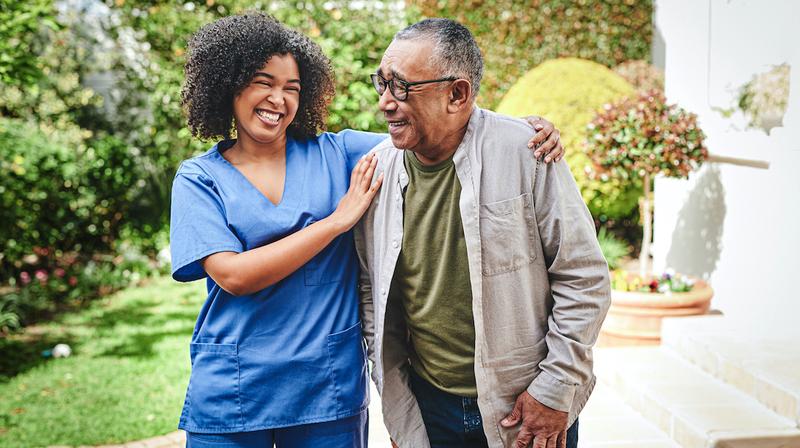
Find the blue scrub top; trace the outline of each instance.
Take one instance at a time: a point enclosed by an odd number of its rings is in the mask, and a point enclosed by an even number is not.
[[[299,270],[278,283],[250,295],[234,296],[220,288],[211,278],[207,278],[208,295],[198,317],[190,346],[192,370],[179,428],[193,432],[217,433],[250,431],[334,420],[358,414],[368,405],[366,359],[359,320],[357,288],[358,266],[351,232],[340,236]],[[223,140],[204,154],[182,163],[175,177],[172,193],[170,240],[173,279],[184,282],[208,277],[199,260],[215,252],[242,252],[277,241],[331,214],[349,187],[350,171],[359,159],[386,136],[349,130],[337,134],[325,133],[308,140],[287,140],[285,187],[281,202],[275,206],[220,154],[235,143]]]

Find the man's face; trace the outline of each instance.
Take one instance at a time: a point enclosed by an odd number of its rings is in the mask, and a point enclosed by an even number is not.
[[[398,101],[387,88],[379,99],[379,107],[387,120],[392,141],[397,148],[420,152],[425,152],[436,147],[447,133],[443,126],[443,119],[446,118],[450,82],[443,82],[411,86],[406,101]],[[377,73],[388,81],[392,79],[410,82],[438,79],[440,75],[430,62],[433,49],[433,43],[425,39],[395,41],[387,48]]]

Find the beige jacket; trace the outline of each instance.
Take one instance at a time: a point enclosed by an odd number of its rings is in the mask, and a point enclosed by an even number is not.
[[[610,301],[608,269],[597,242],[593,222],[565,162],[546,164],[537,162],[526,144],[533,134],[531,128],[522,121],[475,108],[464,137],[453,158],[462,191],[459,203],[466,241],[473,301],[472,305],[476,335],[475,366],[479,405],[487,438],[491,447],[511,446],[519,429],[504,429],[499,423],[511,410],[518,395],[525,390],[543,404],[568,413],[571,426],[593,390],[592,350]],[[363,329],[373,367],[372,376],[382,397],[385,424],[393,440],[402,448],[430,447],[418,405],[408,385],[408,337],[400,303],[386,303],[403,236],[403,189],[409,184],[401,153],[388,139],[374,149],[379,159],[379,171],[386,173],[382,189],[356,229],[355,236],[362,270],[360,285]]]

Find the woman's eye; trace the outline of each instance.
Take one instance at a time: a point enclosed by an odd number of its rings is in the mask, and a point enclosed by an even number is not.
[[[257,81],[256,84],[262,85],[267,87],[271,87],[271,84],[267,82],[261,81]]]

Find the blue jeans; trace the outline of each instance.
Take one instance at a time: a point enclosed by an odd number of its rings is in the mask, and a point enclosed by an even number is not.
[[[211,434],[187,432],[186,448],[269,448],[275,446],[279,448],[366,448],[368,436],[368,411],[364,410],[358,415],[334,421],[299,425],[284,428],[246,432],[218,434]]]
[[[482,420],[476,398],[457,396],[440,390],[423,379],[410,368],[410,385],[419,405],[432,448],[488,448],[487,440],[483,431]],[[578,440],[578,420],[567,430],[567,448],[577,448]]]

